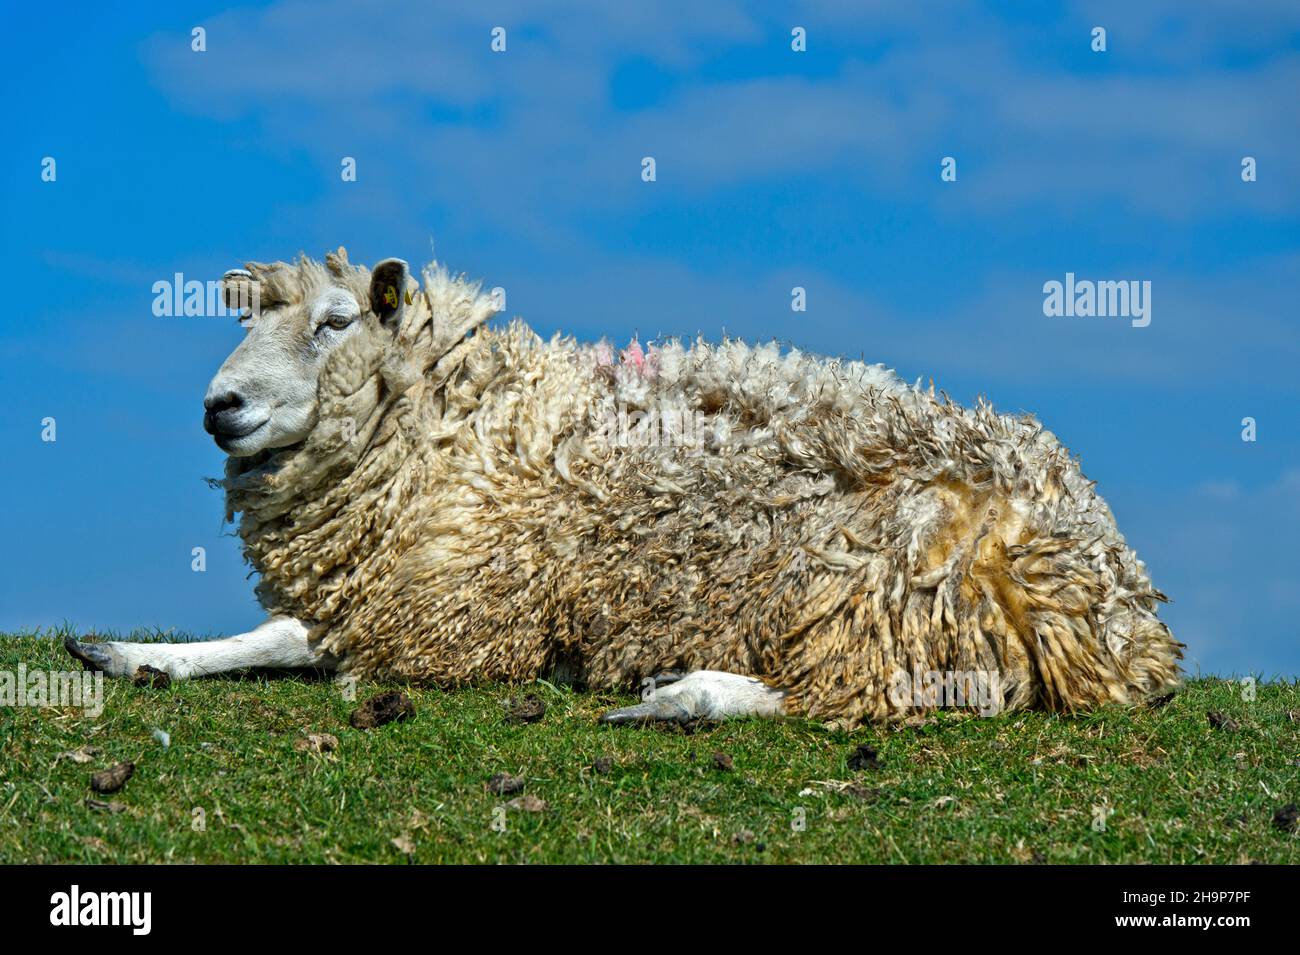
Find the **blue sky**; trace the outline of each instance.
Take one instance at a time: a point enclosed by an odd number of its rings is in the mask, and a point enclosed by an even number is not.
[[[1268,2],[1034,4],[807,3],[777,15],[759,5],[570,3],[368,4],[286,2],[229,7],[175,2],[163,10],[6,7],[0,29],[4,55],[0,214],[10,305],[0,316],[5,553],[0,558],[0,631],[70,623],[89,629],[153,627],[204,634],[240,632],[260,620],[250,580],[209,477],[220,474],[223,457],[200,428],[204,386],[241,334],[233,319],[154,317],[152,284],[177,272],[206,281],[239,264],[347,246],[354,261],[439,258],[508,291],[508,313],[585,338],[729,333],[889,364],[910,380],[931,378],[962,402],[986,394],[1001,410],[1034,412],[1079,456],[1171,605],[1161,613],[1187,645],[1191,671],[1300,674],[1300,315],[1300,5]],[[1152,323],[1044,316],[1042,285],[1069,272],[1084,278],[1152,281]],[[808,312],[790,312],[790,288],[807,288]],[[957,182],[939,181],[942,157],[957,158]],[[1241,181],[1241,157],[1256,157],[1258,181]],[[807,52],[790,50],[791,27],[807,29]],[[492,27],[506,27],[507,52],[490,51]],[[657,182],[641,181],[641,157],[656,157]],[[1090,50],[1092,27],[1107,29],[1107,52]],[[193,547],[207,548],[207,572],[191,571]],[[342,157],[356,158],[357,182],[341,181]],[[1258,441],[1240,440],[1244,416],[1257,419]],[[207,52],[191,51],[193,27],[205,27]],[[41,441],[43,418],[57,420],[57,441]],[[57,160],[57,181],[40,179],[45,156]]]

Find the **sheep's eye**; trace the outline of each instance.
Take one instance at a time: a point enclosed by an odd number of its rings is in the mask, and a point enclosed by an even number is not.
[[[335,329],[341,329],[345,328],[353,322],[354,316],[347,314],[330,314],[322,325]]]

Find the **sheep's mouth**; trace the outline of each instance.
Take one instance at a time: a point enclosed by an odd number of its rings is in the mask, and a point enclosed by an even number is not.
[[[248,439],[264,429],[270,420],[269,416],[250,428],[242,427],[235,429],[211,430],[215,442],[222,450],[231,453],[237,452],[246,444]]]

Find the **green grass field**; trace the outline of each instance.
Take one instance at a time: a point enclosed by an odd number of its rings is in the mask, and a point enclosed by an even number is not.
[[[1192,680],[1168,704],[1154,708],[1112,709],[1073,718],[1024,713],[979,720],[945,712],[918,725],[840,732],[803,720],[733,722],[685,730],[597,726],[598,713],[633,698],[612,693],[576,693],[542,683],[521,687],[490,686],[464,691],[408,690],[417,710],[414,719],[364,731],[349,726],[352,703],[333,682],[295,677],[257,676],[187,682],[158,691],[106,680],[103,712],[95,718],[76,708],[0,707],[0,861],[7,863],[310,862],[695,862],[1292,863],[1300,861],[1300,834],[1273,825],[1274,812],[1300,798],[1300,687],[1295,682],[1260,684],[1252,701],[1237,682]],[[0,636],[0,671],[74,668],[56,640]],[[111,796],[91,792],[89,774],[125,759],[137,764],[133,778]],[[507,723],[508,702],[531,692],[547,704],[540,722]],[[336,735],[339,748],[325,755],[294,748],[305,732]],[[504,796],[488,791],[488,778],[502,772],[525,777],[523,792]],[[877,765],[852,769],[848,758],[863,744],[878,751]],[[63,755],[85,747],[99,750],[84,763]],[[1211,726],[1208,711],[1221,712],[1238,725]],[[362,684],[357,703],[385,688]],[[88,808],[88,796],[117,806]],[[170,734],[166,749],[153,730]]]

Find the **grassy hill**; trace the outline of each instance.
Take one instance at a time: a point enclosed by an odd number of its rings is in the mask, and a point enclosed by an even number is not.
[[[632,697],[608,693],[581,694],[540,682],[526,687],[489,686],[458,692],[410,689],[415,718],[364,731],[348,725],[353,708],[385,687],[360,685],[355,703],[328,680],[262,675],[188,682],[157,690],[106,680],[103,712],[96,718],[77,708],[0,707],[0,862],[993,862],[997,863],[1200,862],[1300,862],[1300,834],[1275,825],[1274,814],[1300,797],[1300,686],[1292,681],[1260,684],[1252,701],[1238,682],[1194,679],[1164,705],[1070,717],[1024,713],[979,720],[948,712],[905,726],[840,732],[803,720],[751,721],[668,729],[600,726],[595,717]],[[56,640],[26,636],[0,637],[0,671],[74,668]],[[137,766],[131,779],[113,795],[92,793],[89,775],[126,759]],[[537,722],[507,721],[510,705],[531,693],[546,705]],[[522,778],[523,790],[502,795],[488,790],[489,779],[500,772]],[[305,748],[304,733],[333,734],[339,747],[324,755]]]

